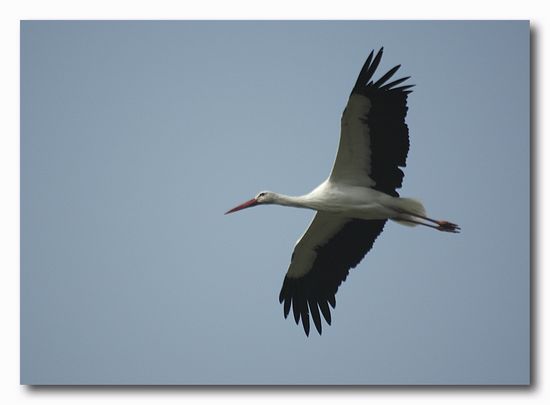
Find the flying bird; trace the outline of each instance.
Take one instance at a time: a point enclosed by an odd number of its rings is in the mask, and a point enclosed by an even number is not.
[[[331,312],[329,305],[334,309],[336,304],[335,295],[340,285],[347,277],[350,269],[356,267],[371,248],[384,227],[388,219],[407,226],[423,225],[443,232],[458,233],[461,228],[452,222],[428,218],[421,202],[415,199],[399,197],[397,190],[401,187],[404,174],[400,168],[405,167],[409,146],[408,128],[405,119],[407,111],[407,98],[413,86],[405,83],[410,76],[388,82],[401,66],[395,66],[375,81],[374,76],[384,53],[382,47],[376,54],[370,53],[359,74],[341,118],[341,132],[338,150],[332,171],[327,179],[310,193],[300,196],[289,196],[268,191],[261,192],[251,199],[226,212],[226,214],[259,205],[274,204],[315,210],[316,214],[308,228],[296,244],[291,259],[278,299],[283,305],[285,319],[292,309],[296,324],[302,323],[305,334],[310,335],[310,315],[318,332],[322,332],[321,313],[327,324],[331,325]]]

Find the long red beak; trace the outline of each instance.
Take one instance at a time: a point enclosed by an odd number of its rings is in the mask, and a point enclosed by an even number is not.
[[[225,213],[224,215],[228,214],[247,208],[254,206],[258,204],[257,200],[254,198],[241,204],[233,208]]]

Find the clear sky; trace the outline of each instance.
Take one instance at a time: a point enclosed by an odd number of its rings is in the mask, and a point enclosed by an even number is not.
[[[31,22],[21,24],[21,383],[30,384],[524,384],[529,382],[529,207],[529,22]],[[295,241],[309,224],[313,212],[283,207],[259,207],[224,217],[223,212],[264,189],[290,194],[305,194],[328,176],[336,151],[341,113],[361,66],[370,50],[385,46],[380,72],[401,63],[400,75],[410,75],[416,86],[409,98],[408,122],[411,142],[402,195],[422,199],[431,216],[459,223],[463,230],[459,236],[389,223],[369,254],[340,287],[332,325],[307,338],[293,320],[285,319],[277,298]]]

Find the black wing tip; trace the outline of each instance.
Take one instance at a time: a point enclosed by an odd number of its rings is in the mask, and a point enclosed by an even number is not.
[[[373,53],[375,53],[375,49],[372,49],[370,55],[369,53],[369,57],[371,55],[375,57],[373,58],[378,58],[383,56],[384,48],[385,47],[381,46],[376,53],[376,55]]]
[[[287,299],[284,303],[283,310],[285,320],[288,316],[290,312],[291,303],[290,299]]]
[[[279,296],[279,302],[283,304],[283,314],[285,319],[287,319],[292,308],[293,315],[296,325],[302,324],[305,333],[308,338],[311,329],[310,314],[315,328],[320,335],[322,335],[322,318],[324,318],[328,325],[331,325],[331,316],[327,301],[322,301],[318,302],[315,300],[307,300],[303,302],[288,295],[288,289],[283,288]]]
[[[406,94],[404,95],[412,93],[412,88],[415,87],[415,84],[411,84],[409,85],[408,85],[396,87],[389,89],[389,91],[399,93]]]
[[[373,87],[378,88],[379,88],[385,84],[397,71],[401,66],[401,64],[397,65],[392,68],[387,72],[378,80],[373,84]]]
[[[283,287],[279,295],[279,302],[283,304],[283,314],[285,319],[287,319],[292,309],[294,321],[298,326],[301,322],[305,333],[308,338],[311,328],[310,315],[317,332],[322,336],[322,320],[324,319],[329,327],[331,324],[331,314],[329,304],[335,309],[335,296],[333,295],[325,299],[298,299],[292,295],[292,290],[288,283],[283,283]]]
[[[306,314],[302,314],[302,324],[305,332],[307,337],[309,337],[310,327],[309,316],[306,312]]]
[[[322,334],[322,318],[330,326],[332,321],[329,307],[329,300],[323,300],[318,302],[314,301],[308,302],[307,306],[309,306],[310,310],[299,306],[301,305],[293,298],[285,296],[280,303],[283,303],[283,311],[284,319],[287,319],[290,313],[291,307],[293,311],[293,317],[297,325],[301,323],[307,336],[309,336],[310,328],[311,324],[310,319],[310,313],[315,327],[320,336]],[[334,309],[335,302],[332,298],[330,304]]]
[[[331,325],[331,315],[329,307],[327,301],[320,301],[319,303],[319,307],[324,318],[328,325]]]
[[[296,325],[302,324],[303,330],[308,338],[310,333],[311,328],[310,315],[308,311],[298,310],[294,314],[294,318]],[[315,316],[312,312],[312,317],[313,323],[319,335],[322,335],[322,320],[319,313]],[[327,315],[323,310],[323,317],[328,325],[331,326],[331,319],[330,310]],[[285,307],[284,318],[287,319],[289,312],[287,312]]]
[[[309,301],[308,305],[309,305],[311,315],[315,326],[320,335],[322,331],[321,318],[319,311],[319,308],[317,303],[314,299],[313,301]]]
[[[412,92],[406,89],[392,87],[401,83],[410,78],[409,76],[396,80],[391,83],[386,83],[397,71],[401,67],[400,63],[389,70],[376,81],[372,80],[373,76],[377,69],[383,55],[384,48],[382,45],[373,60],[374,48],[370,53],[360,72],[357,80],[352,90],[352,94],[356,93],[363,94],[368,94],[374,91],[387,91],[394,90],[401,91],[405,94]]]
[[[296,325],[299,325],[300,317],[300,313],[296,310],[294,310],[294,318]],[[294,304],[293,307],[295,307]]]

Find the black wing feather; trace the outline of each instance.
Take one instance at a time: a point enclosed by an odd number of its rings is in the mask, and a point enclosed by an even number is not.
[[[326,321],[329,326],[331,323],[331,316],[329,307],[327,301],[321,301],[318,303],[322,314]],[[290,302],[290,300],[287,301]]]
[[[364,64],[358,76],[358,78],[354,87],[362,86],[366,81],[370,80],[370,78],[367,78],[367,71],[369,70],[372,59],[373,58],[374,50],[372,50]]]
[[[402,186],[403,172],[399,167],[405,167],[409,146],[408,127],[405,121],[407,110],[407,96],[414,85],[407,85],[399,87],[394,87],[404,82],[408,77],[396,80],[385,85],[384,84],[397,70],[400,65],[394,67],[373,84],[371,78],[378,64],[374,65],[374,61],[365,69],[369,76],[361,78],[353,88],[352,94],[358,94],[368,97],[371,102],[371,107],[362,120],[369,128],[371,152],[371,169],[369,175],[376,184],[373,188],[393,196],[400,196],[396,190]],[[383,51],[383,47],[378,53],[375,59],[379,62]]]
[[[409,76],[401,78],[386,84],[380,87],[381,90],[386,90],[390,89],[395,86],[409,79],[411,77]],[[395,89],[396,88],[392,89],[395,90]],[[399,89],[398,87],[397,89]]]
[[[291,302],[292,301],[288,300],[284,302],[284,315],[285,319],[287,318],[290,311],[291,306]],[[282,301],[281,297],[280,300],[281,301]]]
[[[322,332],[322,328],[321,321],[318,304],[317,302],[313,300],[309,300],[308,303],[311,315],[314,322],[314,324],[319,334],[323,333]]]
[[[381,48],[368,68],[365,73],[365,77],[363,78],[359,77],[358,82],[360,78],[360,80],[363,84],[371,81],[372,77],[378,66],[381,60],[383,53],[383,48]],[[359,86],[361,86],[361,83],[359,83]]]
[[[374,87],[378,87],[380,88],[387,80],[393,76],[400,67],[402,65],[397,65],[381,77],[378,81],[373,84]]]
[[[376,238],[383,230],[386,220],[370,220],[350,219],[339,232],[334,235],[325,245],[316,247],[317,256],[310,271],[302,277],[296,278],[286,276],[279,297],[280,302],[284,304],[285,314],[292,306],[296,323],[301,319],[306,335],[309,335],[309,317],[310,311],[317,330],[321,335],[321,322],[319,308],[328,325],[332,322],[328,303],[334,308],[336,304],[335,295],[340,285],[347,277],[350,269],[355,267],[372,247]]]

